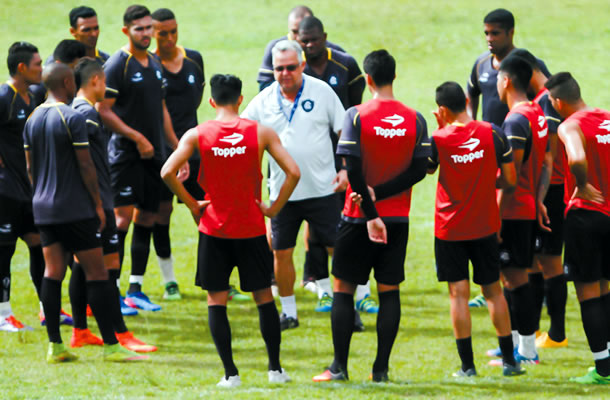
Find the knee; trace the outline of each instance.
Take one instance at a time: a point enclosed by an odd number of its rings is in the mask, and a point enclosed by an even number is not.
[[[284,250],[276,250],[272,253],[274,253],[274,258],[276,266],[280,268],[286,267],[291,263],[292,259],[292,257],[293,249],[288,249]]]

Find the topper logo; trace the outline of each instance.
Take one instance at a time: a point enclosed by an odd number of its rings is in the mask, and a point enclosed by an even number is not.
[[[219,141],[221,141],[229,143],[232,145],[236,145],[238,143],[243,140],[244,136],[242,134],[236,133],[234,133],[232,134],[219,139]]]
[[[541,129],[544,126],[546,119],[545,117],[541,116],[539,116],[538,121],[538,123]]]
[[[390,124],[394,127],[404,122],[404,117],[403,117],[399,115],[395,114],[384,118],[380,121],[385,122]]]
[[[465,148],[471,151],[472,151],[480,144],[480,140],[476,138],[471,138],[463,144],[457,147],[464,148]]]
[[[601,124],[599,126],[600,129],[604,129],[610,132],[610,120],[606,120]]]

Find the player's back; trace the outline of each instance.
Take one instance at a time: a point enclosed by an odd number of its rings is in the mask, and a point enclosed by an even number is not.
[[[257,122],[239,118],[231,122],[209,121],[198,126],[198,140],[201,163],[198,182],[206,193],[205,199],[212,201],[204,212],[199,224],[200,231],[208,235],[226,238],[246,238],[264,235],[266,231],[263,214],[256,202],[261,200],[262,175],[260,169]]]
[[[455,123],[433,133],[433,155],[436,149],[436,162],[440,165],[436,197],[435,236],[444,240],[470,240],[480,238],[491,234],[499,229],[500,221],[499,212],[496,200],[496,180],[498,165],[494,136],[495,132],[490,123],[477,121],[472,121],[466,125]]]
[[[501,218],[506,219],[529,220],[536,219],[536,202],[537,190],[540,179],[541,173],[546,151],[548,147],[548,126],[543,112],[539,105],[530,101],[517,104],[508,114],[505,122],[512,118],[519,118],[514,114],[518,114],[526,118],[528,122],[528,136],[520,171],[517,180],[517,186],[512,200],[504,210]]]
[[[394,178],[409,167],[416,145],[421,141],[423,137],[418,130],[418,115],[416,111],[396,100],[374,99],[352,109],[358,110],[354,120],[358,120],[360,131],[360,142],[362,166],[365,180],[369,186],[374,186]],[[376,207],[380,216],[408,217],[410,207],[411,189],[377,202]],[[346,216],[353,218],[362,218],[362,211],[351,202],[346,201],[344,212]],[[352,188],[348,186],[346,196],[348,200]]]
[[[605,200],[603,204],[601,204],[578,198],[570,200],[576,185],[575,179],[567,166],[565,171],[566,179],[566,211],[574,207],[598,211],[610,216],[610,112],[597,108],[592,110],[585,110],[577,112],[570,116],[566,121],[574,121],[578,123],[585,139],[585,149],[587,161],[587,181],[601,192]]]
[[[33,182],[33,204],[34,216],[36,224],[46,224],[63,223],[95,217],[95,209],[91,198],[83,183],[74,149],[82,148],[86,149],[88,145],[87,134],[84,116],[62,103],[46,103],[36,108],[28,120],[24,130],[24,146],[30,153],[31,167]]]

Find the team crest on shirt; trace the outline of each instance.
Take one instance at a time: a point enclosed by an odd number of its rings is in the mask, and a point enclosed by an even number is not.
[[[338,84],[338,80],[336,76],[335,75],[331,75],[328,82],[332,86],[337,86]]]
[[[190,85],[191,83],[191,85],[195,83],[195,79],[194,75],[191,74],[189,75],[187,80]]]
[[[314,106],[314,101],[310,99],[305,99],[301,104],[302,107],[304,111],[309,112],[310,112],[313,110]]]
[[[479,81],[482,83],[484,83],[488,82],[489,78],[489,73],[485,72],[479,77]]]
[[[132,82],[141,82],[143,80],[143,76],[142,76],[141,72],[137,71],[131,78]]]
[[[156,74],[157,78],[160,80],[162,79],[162,75],[160,71],[158,70],[157,69]]]
[[[26,118],[26,114],[24,109],[20,109],[16,117],[18,119],[24,119]]]

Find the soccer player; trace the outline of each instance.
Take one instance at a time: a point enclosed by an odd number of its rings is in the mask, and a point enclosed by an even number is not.
[[[269,359],[268,382],[283,383],[290,381],[288,374],[281,367],[279,358],[281,334],[278,314],[271,291],[272,257],[267,244],[264,216],[274,217],[286,203],[299,181],[299,168],[281,144],[280,140],[273,130],[255,122],[239,118],[238,110],[243,98],[241,91],[242,84],[240,79],[231,75],[214,75],[210,82],[212,97],[209,102],[216,110],[216,119],[202,124],[186,132],[175,151],[163,166],[162,176],[169,187],[185,204],[191,211],[199,227],[198,265],[196,283],[208,292],[208,319],[212,336],[225,369],[225,374],[217,386],[229,388],[239,386],[241,381],[232,356],[230,326],[227,317],[227,303],[229,292],[229,278],[233,267],[237,265],[240,276],[241,289],[253,293],[259,314],[261,332],[267,348]],[[262,182],[261,165],[264,151],[268,151],[284,174],[278,196],[269,207],[261,202],[261,186]],[[196,201],[177,178],[178,168],[196,152],[200,152],[201,164],[199,182],[206,193],[206,201]]]
[[[543,112],[539,105],[527,100],[527,91],[532,74],[532,69],[526,61],[519,57],[512,56],[505,59],[500,66],[497,82],[497,88],[500,100],[509,106],[510,111],[505,120],[502,127],[513,148],[513,158],[518,179],[514,193],[499,189],[498,199],[502,221],[500,251],[501,267],[507,300],[511,313],[511,325],[514,345],[518,345],[518,351],[515,358],[518,362],[538,364],[539,360],[535,345],[535,334],[537,322],[536,313],[531,309],[534,302],[534,293],[528,279],[528,269],[532,267],[535,240],[534,235],[537,217],[537,199],[545,197],[552,171],[552,156],[548,144],[548,126]],[[493,359],[492,364],[502,365]]]
[[[259,90],[261,91],[275,81],[273,68],[272,51],[273,47],[281,40],[297,40],[299,25],[303,18],[309,16],[313,16],[313,12],[309,7],[300,5],[293,8],[288,15],[288,34],[280,38],[270,41],[267,45],[265,49],[261,66],[258,73],[257,81],[259,84]],[[327,46],[333,49],[345,52],[340,46],[330,42],[326,42]]]
[[[110,55],[102,51],[97,48],[97,43],[100,34],[100,30],[97,15],[93,8],[85,6],[80,6],[72,9],[69,14],[70,34],[78,41],[86,46],[86,52],[85,56],[93,58],[103,65]],[[45,62],[45,65],[50,63],[57,59],[54,55],[50,55]]]
[[[534,101],[538,103],[544,111],[549,129],[549,143],[553,159],[553,167],[551,179],[546,198],[537,198],[539,211],[545,209],[549,220],[548,229],[537,228],[536,241],[535,268],[541,273],[530,273],[529,280],[534,287],[536,303],[534,304],[538,317],[541,313],[543,298],[547,298],[547,309],[550,319],[550,328],[536,339],[536,346],[540,348],[552,348],[565,347],[568,343],[565,333],[565,313],[567,297],[567,285],[564,273],[562,258],[563,246],[565,205],[563,197],[564,191],[565,149],[558,137],[557,132],[558,125],[562,122],[562,118],[553,107],[549,99],[548,90],[544,85],[548,79],[539,68],[536,58],[528,51],[524,49],[515,49],[511,55],[524,58],[530,65],[533,71],[530,86],[536,94]]]
[[[85,117],[65,104],[72,101],[76,88],[73,71],[64,63],[56,63],[44,68],[42,79],[49,94],[47,101],[33,112],[27,121],[23,132],[25,153],[29,173],[33,186],[33,204],[34,221],[40,232],[46,266],[41,291],[41,296],[46,317],[46,324],[49,341],[47,361],[51,363],[76,360],[77,356],[68,352],[63,345],[59,328],[60,317],[61,285],[65,274],[68,255],[73,252],[85,271],[88,299],[104,341],[104,361],[127,361],[147,358],[125,349],[118,343],[113,329],[111,313],[105,302],[112,292],[103,262],[99,230],[105,227],[105,219],[94,165],[89,152]]]
[[[78,89],[77,95],[72,104],[72,108],[85,116],[88,133],[89,145],[92,159],[96,168],[101,199],[106,221],[105,228],[101,231],[102,249],[104,265],[108,271],[110,287],[114,294],[107,299],[111,312],[113,326],[118,340],[125,348],[137,352],[151,352],[156,351],[157,347],[148,345],[134,337],[132,333],[127,330],[120,307],[118,284],[120,276],[119,266],[118,241],[115,218],[113,211],[113,202],[108,163],[108,154],[107,147],[109,135],[104,129],[95,107],[96,103],[104,100],[106,88],[105,83],[105,76],[103,68],[96,59],[86,57],[81,60],[75,69],[75,76]],[[85,274],[81,264],[75,261],[72,266],[72,273],[70,281],[70,295],[74,320],[73,334],[70,343],[71,347],[80,347],[84,345],[103,345],[102,340],[93,335],[87,327],[86,311],[87,299],[87,292],[77,288],[85,286]]]
[[[181,138],[187,130],[197,125],[197,110],[201,102],[205,81],[203,60],[199,52],[177,45],[178,33],[178,25],[173,12],[166,8],[161,8],[152,13],[154,34],[158,46],[153,52],[159,59],[163,67],[163,75],[167,82],[165,100],[177,137]],[[174,273],[169,231],[173,194],[164,185],[163,190],[163,200],[160,206],[157,220],[154,225],[152,235],[165,285],[164,299],[178,301],[181,297]],[[184,183],[192,196],[199,200],[203,200],[204,194],[197,182],[197,175],[193,172]],[[199,166],[198,152],[194,154],[194,158],[189,160],[190,170],[198,172]]]
[[[439,127],[431,139],[431,156],[428,172],[433,173],[440,166],[436,198],[435,229],[435,254],[438,281],[447,281],[451,304],[451,316],[456,343],[462,366],[453,376],[464,377],[476,375],[471,338],[471,320],[468,305],[468,297],[470,292],[468,267],[469,261],[473,263],[473,280],[480,286],[489,306],[490,316],[495,327],[503,357],[503,373],[506,377],[526,373],[514,359],[509,313],[499,280],[500,272],[500,262],[497,232],[500,228],[500,217],[496,196],[496,185],[507,191],[514,190],[516,185],[516,173],[512,158],[512,149],[502,130],[497,125],[472,120],[466,112],[466,98],[463,90],[456,82],[446,82],[436,88],[436,101],[438,108],[435,114]]]
[[[42,64],[38,49],[32,44],[25,42],[15,42],[9,48],[7,61],[10,77],[8,81],[0,86],[0,331],[15,332],[29,328],[14,317],[10,302],[11,276],[11,260],[15,251],[17,238],[21,238],[28,246],[30,257],[30,274],[39,298],[44,268],[44,260],[40,243],[40,236],[34,224],[31,204],[32,196],[32,189],[27,173],[23,145],[23,130],[26,120],[36,106],[32,93],[27,89],[31,85],[41,82]]]
[[[306,65],[304,73],[327,82],[337,95],[346,109],[361,103],[363,93],[366,83],[355,59],[346,53],[327,47],[327,36],[322,23],[317,17],[307,16],[299,23],[298,40],[303,49]],[[315,311],[330,311],[332,304],[332,291],[329,278],[328,267],[328,254],[325,248],[317,239],[314,233],[306,229],[306,247],[304,271],[304,282],[310,279],[315,279],[318,289],[319,303]],[[375,301],[370,298],[370,290],[368,284],[359,287],[357,291],[357,304],[361,310],[375,313],[378,309]],[[338,155],[334,157],[337,170],[341,168],[341,159]],[[334,149],[336,149],[338,139],[331,131],[331,137]],[[337,197],[342,205],[344,199],[344,193],[339,193]]]
[[[123,17],[124,24],[122,31],[128,38],[128,44],[113,54],[105,64],[107,89],[105,101],[99,103],[99,111],[104,125],[113,132],[109,145],[109,154],[111,177],[114,194],[115,213],[119,238],[119,251],[121,262],[124,254],[124,243],[132,218],[134,223],[131,248],[132,268],[126,302],[129,306],[156,312],[162,308],[150,300],[141,290],[147,265],[152,232],[159,215],[163,185],[158,173],[166,156],[166,144],[174,150],[178,144],[165,103],[165,85],[162,66],[154,56],[147,52],[153,32],[151,13],[145,6],[134,5],[127,8]]]
[[[339,221],[339,214],[335,193],[346,190],[347,178],[345,170],[336,173],[329,129],[339,134],[345,111],[339,99],[329,85],[322,81],[304,74],[305,63],[302,59],[302,49],[296,41],[283,40],[277,43],[272,50],[275,82],[263,90],[249,103],[242,116],[273,128],[279,135],[285,147],[298,164],[301,171],[301,180],[284,208],[271,221],[272,246],[274,254],[275,274],[282,306],[281,324],[283,330],[299,327],[294,291],[295,273],[293,259],[293,254],[299,229],[303,221],[307,221],[321,243],[328,249],[333,248]],[[269,183],[271,202],[277,199],[284,176],[278,164],[271,158]]]
[[[570,73],[564,72],[552,76],[544,85],[549,89],[549,97],[553,106],[565,120],[558,128],[559,137],[565,146],[568,168],[565,172],[566,219],[565,224],[565,262],[569,278],[573,280],[580,305],[583,326],[595,363],[595,368],[590,368],[587,374],[571,380],[585,384],[610,384],[610,359],[608,345],[610,338],[608,334],[610,307],[610,294],[608,284],[610,277],[610,253],[608,245],[610,236],[610,112],[597,108],[588,107],[581,96],[579,85]]]
[[[467,110],[472,118],[476,119],[479,103],[479,96],[482,95],[482,120],[490,122],[500,126],[503,122],[509,110],[505,104],[499,99],[496,84],[499,66],[515,47],[513,43],[515,21],[512,13],[504,9],[496,9],[487,14],[484,19],[484,32],[487,40],[488,50],[476,59],[467,86],[467,96],[469,100]],[[542,71],[546,77],[550,75],[543,61],[538,59]]]
[[[372,379],[376,382],[388,381],[389,356],[398,331],[401,311],[398,285],[404,280],[404,265],[408,234],[408,221],[412,186],[425,177],[429,148],[425,119],[419,113],[396,100],[393,93],[393,83],[396,71],[394,58],[385,50],[378,50],[366,55],[363,64],[367,83],[374,98],[363,104],[349,109],[345,115],[343,129],[337,152],[345,158],[349,179],[342,221],[337,238],[332,270],[334,277],[334,299],[331,314],[331,321],[334,351],[334,360],[327,370],[312,379],[316,382],[348,379],[348,357],[352,330],[350,325],[354,314],[354,293],[357,285],[366,283],[373,268],[378,287],[380,305],[377,320],[377,354],[372,370]],[[355,205],[350,197],[352,192],[360,194],[363,199],[360,206]],[[367,189],[367,185],[373,188],[371,195]]]

